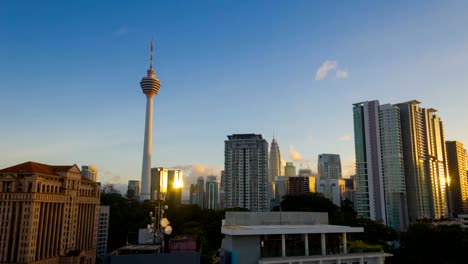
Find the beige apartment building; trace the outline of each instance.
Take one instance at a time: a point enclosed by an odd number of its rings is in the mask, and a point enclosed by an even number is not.
[[[100,198],[100,188],[97,183],[82,176],[80,170],[77,165],[61,166],[55,166],[31,162],[26,162],[21,164],[0,170],[0,263],[26,263],[49,264],[61,263],[74,264],[90,264],[96,262],[96,247]]]

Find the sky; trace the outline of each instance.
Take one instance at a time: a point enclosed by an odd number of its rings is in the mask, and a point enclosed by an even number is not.
[[[28,161],[56,165],[61,164],[94,165],[99,168],[99,181],[124,187],[129,180],[140,180],[143,150],[145,107],[146,101],[139,84],[149,66],[149,51],[151,38],[155,43],[154,67],[161,84],[154,106],[152,167],[183,168],[186,188],[195,181],[196,176],[218,175],[224,164],[224,142],[231,133],[260,133],[270,144],[273,134],[277,137],[283,160],[296,162],[296,168],[310,168],[315,172],[319,153],[340,153],[344,177],[354,174],[354,138],[352,114],[352,103],[378,99],[382,103],[399,103],[415,99],[422,102],[421,107],[435,108],[444,122],[446,140],[458,140],[468,145],[468,120],[465,116],[468,99],[468,1],[460,1],[208,1],[1,1],[0,9],[0,169]]]

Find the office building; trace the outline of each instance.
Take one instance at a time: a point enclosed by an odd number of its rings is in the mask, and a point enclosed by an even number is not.
[[[297,176],[296,171],[296,167],[295,167],[293,162],[286,162],[286,164],[284,168],[285,172],[285,176],[289,177],[296,176]]]
[[[228,136],[228,140],[225,141],[225,163],[224,168],[226,181],[225,190],[225,207],[230,208],[237,207],[246,208],[252,211],[268,211],[270,207],[270,201],[268,193],[268,143],[261,135],[253,134],[235,134]]]
[[[173,169],[169,169],[161,167],[151,168],[150,188],[151,192],[151,200],[158,200],[158,191],[160,196],[159,199],[165,201],[168,205],[173,206],[180,206],[182,203],[182,194],[183,183],[182,174],[181,170]]]
[[[107,253],[108,231],[109,226],[110,210],[110,206],[103,206],[101,205],[99,209],[99,221],[98,225],[97,246],[97,255],[98,257],[102,257],[106,255]]]
[[[279,203],[287,193],[287,182],[289,177],[283,176],[278,176],[275,181],[273,187],[274,185],[274,196],[277,204],[278,203]]]
[[[168,188],[168,168],[157,167],[151,169],[150,186],[150,198],[152,201],[159,200],[165,200],[167,194]],[[158,192],[159,194],[159,199],[158,196]]]
[[[128,186],[127,193],[133,193],[133,197],[137,199],[139,199],[140,191],[140,181],[134,180],[129,180],[128,182]]]
[[[183,182],[182,171],[177,169],[169,169],[168,172],[168,190],[166,199],[166,203],[171,206],[180,206],[182,203],[182,194]]]
[[[219,208],[218,200],[219,198],[219,184],[216,176],[207,176],[205,192],[206,202],[206,209],[218,210]]]
[[[287,181],[286,182],[287,190],[287,194],[290,195],[302,195],[308,193],[308,188],[306,185],[306,177],[295,176],[293,177],[288,177]]]
[[[199,176],[198,178],[197,176],[197,203],[200,208],[205,208],[205,189],[204,191],[205,184],[205,180],[203,176]]]
[[[354,200],[355,193],[354,195],[355,185],[355,175],[351,175],[350,178],[346,178],[344,179],[345,183],[345,186],[344,199],[347,199],[354,204],[355,198]]]
[[[151,168],[152,146],[152,133],[153,111],[153,101],[155,96],[158,92],[160,88],[160,82],[158,78],[157,78],[153,69],[153,41],[151,41],[150,63],[147,75],[143,77],[140,83],[142,90],[146,97],[146,107],[145,130],[143,156],[142,167],[141,186],[140,201],[151,199],[152,195],[151,190]]]
[[[82,166],[82,170],[81,171],[83,176],[95,182],[97,182],[98,170],[96,166],[93,166],[90,165],[86,166]]]
[[[461,142],[457,141],[446,141],[447,159],[448,163],[449,179],[448,189],[449,188],[450,214],[453,218],[459,215],[468,213],[468,191],[467,158],[467,154],[466,150]]]
[[[300,169],[298,173],[298,176],[306,178],[305,179],[305,184],[304,189],[305,187],[305,193],[311,193],[316,191],[316,177],[313,175],[312,170],[308,169]]]
[[[403,158],[402,137],[400,122],[399,109],[391,105],[380,105],[377,100],[353,104],[356,166],[355,189],[355,209],[360,217],[368,218],[375,221],[379,221],[400,231],[404,231],[408,225],[408,212]]]
[[[54,166],[33,162],[27,162],[0,170],[0,263],[46,263],[50,264],[61,263],[96,263],[96,247],[98,227],[100,196],[100,190],[97,183],[81,175],[81,171],[77,165]]]
[[[341,207],[341,203],[344,199],[345,185],[345,181],[342,179],[318,179],[316,185],[316,192],[319,193],[323,194],[325,198],[329,199],[332,203],[340,207]]]
[[[448,217],[447,195],[446,188],[448,173],[443,123],[440,118],[436,114],[437,110],[432,108],[428,109],[419,106],[419,101],[415,100],[403,103],[396,104],[400,111],[401,131],[403,146],[404,168],[405,173],[408,205],[409,219],[411,223],[423,218],[438,219]]]
[[[320,154],[318,157],[318,179],[341,179],[342,177],[342,173],[340,157],[338,154]]]
[[[198,188],[197,184],[192,184],[190,185],[189,194],[189,199],[190,199],[189,203],[192,204],[197,204],[198,202],[197,196]]]

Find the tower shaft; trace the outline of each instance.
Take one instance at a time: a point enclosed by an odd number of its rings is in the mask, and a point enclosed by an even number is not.
[[[151,198],[150,189],[151,162],[152,152],[152,131],[153,109],[153,104],[154,94],[147,94],[146,110],[145,127],[144,148],[143,153],[142,170],[141,183],[141,191],[140,200],[143,201]]]

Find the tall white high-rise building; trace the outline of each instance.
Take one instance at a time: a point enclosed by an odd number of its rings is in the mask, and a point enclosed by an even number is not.
[[[147,200],[151,198],[151,189],[150,185],[151,175],[151,168],[152,146],[152,131],[153,109],[153,101],[154,97],[159,90],[160,86],[160,82],[158,78],[157,78],[153,69],[153,40],[151,43],[150,66],[147,72],[147,75],[143,77],[140,83],[143,92],[146,96],[146,107],[145,130],[144,146],[143,155],[142,168],[141,185],[141,189],[140,200],[142,201]]]
[[[373,220],[379,221],[400,231],[404,231],[408,225],[408,211],[406,195],[402,142],[399,113],[399,109],[395,106],[389,105],[382,105],[376,100],[354,104],[353,110],[354,114],[354,125],[355,147],[356,165],[355,208],[359,216]]]
[[[270,200],[268,194],[268,143],[261,135],[255,134],[236,134],[228,136],[228,140],[225,141],[225,164],[224,168],[226,181],[225,190],[225,207],[230,208],[237,207],[246,208],[252,211],[269,211]]]
[[[318,157],[318,178],[322,180],[329,179],[340,179],[342,178],[342,174],[341,163],[339,154],[320,154]]]

